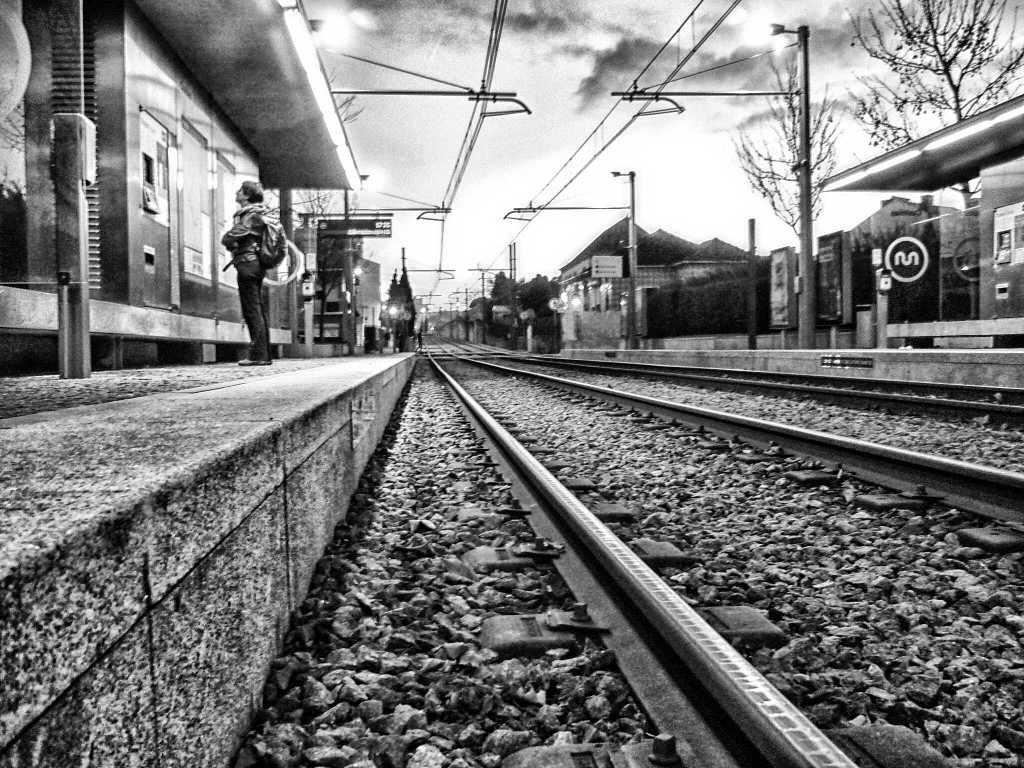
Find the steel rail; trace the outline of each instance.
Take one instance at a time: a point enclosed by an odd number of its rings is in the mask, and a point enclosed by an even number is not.
[[[803,428],[698,407],[504,366],[468,357],[464,362],[509,374],[528,377],[589,396],[596,396],[634,409],[641,408],[663,417],[706,426],[717,432],[736,436],[751,443],[763,445],[775,443],[792,452],[839,464],[845,470],[878,485],[902,491],[912,491],[919,485],[943,495],[945,504],[989,517],[1019,524],[1024,522],[1024,474],[984,466]]]
[[[528,360],[539,366],[575,369],[582,371],[599,371],[613,375],[629,375],[654,376],[713,385],[720,388],[732,390],[757,388],[783,390],[788,393],[796,392],[851,402],[862,402],[879,406],[913,407],[935,411],[956,411],[968,416],[997,416],[1024,422],[1024,407],[1008,403],[886,392],[874,392],[843,385],[847,379],[830,379],[819,377],[836,385],[812,384],[799,384],[777,380],[783,377],[802,378],[815,374],[779,374],[775,380],[757,378],[760,372],[745,372],[749,376],[732,378],[725,374],[691,373],[687,369],[647,368],[655,365],[642,362],[592,360],[568,360],[547,358],[536,355]],[[913,388],[917,383],[892,380],[877,380],[878,386]],[[920,388],[931,387],[942,388],[942,385],[919,384]],[[991,394],[998,390],[979,387],[984,393]],[[950,386],[944,388],[953,389],[959,387]]]
[[[528,477],[539,496],[555,509],[574,535],[584,542],[590,552],[705,688],[734,719],[736,725],[776,768],[855,768],[855,764],[673,590],[497,422],[451,375],[435,364],[442,378],[519,470]]]
[[[820,386],[827,389],[874,386],[927,391],[957,391],[980,397],[992,396],[1011,397],[1024,403],[1024,388],[962,384],[946,384],[909,380],[887,379],[872,379],[856,377],[834,377],[820,374],[770,371],[760,371],[745,369],[677,366],[655,363],[574,358],[568,359],[534,356],[538,363],[554,365],[578,365],[582,367],[604,366],[673,377],[678,377],[717,382],[732,376],[737,383],[747,380],[768,386],[784,386],[777,381],[786,381],[785,386],[791,386],[790,380],[807,380],[818,383],[814,385],[795,385],[800,386]],[[921,400],[933,403],[946,401],[941,398],[930,398],[918,395]],[[857,394],[888,396],[889,393],[874,393],[858,389]],[[949,402],[964,402],[957,398]]]

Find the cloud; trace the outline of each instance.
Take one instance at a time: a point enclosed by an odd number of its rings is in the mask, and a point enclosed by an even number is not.
[[[593,59],[592,72],[580,82],[576,94],[581,100],[581,109],[588,107],[597,100],[606,98],[611,91],[626,89],[657,52],[662,44],[646,38],[629,37],[620,39],[613,47],[605,49],[595,49],[587,45],[567,46],[562,50],[572,56]]]
[[[552,34],[564,34],[572,28],[570,17],[551,13],[545,10],[533,12],[521,12],[510,14],[505,20],[505,29],[517,32]]]

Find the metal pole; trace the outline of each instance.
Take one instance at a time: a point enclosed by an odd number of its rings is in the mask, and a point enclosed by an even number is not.
[[[51,125],[53,133],[52,169],[55,198],[55,243],[58,278],[58,361],[60,378],[89,378],[91,374],[90,295],[88,264],[88,207],[85,194],[86,170],[90,165],[87,154],[94,149],[88,136],[93,133],[92,123],[84,115],[76,113],[54,113]]]
[[[487,345],[486,326],[486,307],[487,303],[486,290],[486,272],[481,271],[481,295],[482,299],[481,308],[481,320],[482,318],[481,328],[482,344]]]
[[[355,323],[353,301],[353,273],[352,254],[350,249],[351,239],[347,235],[349,224],[349,189],[343,191],[344,197],[344,223],[346,235],[343,239],[342,290],[344,301],[342,305],[343,309],[341,333],[343,344],[347,344],[348,348],[347,355],[355,355]]]
[[[748,221],[748,239],[749,247],[748,270],[747,301],[747,317],[748,349],[753,350],[757,349],[756,272],[756,220],[751,217]]]
[[[628,250],[630,275],[628,285],[627,308],[627,349],[639,349],[636,308],[636,293],[638,264],[637,251],[635,180],[635,171],[628,171],[630,201],[628,223]]]
[[[875,319],[875,348],[884,349],[888,348],[887,328],[888,320],[888,305],[889,295],[887,290],[881,290],[878,286],[880,281],[881,269],[876,274],[876,296]]]
[[[805,24],[797,28],[798,52],[801,83],[800,90],[800,119],[799,132],[800,154],[799,161],[800,237],[801,243],[799,265],[802,287],[799,300],[798,336],[800,348],[811,349],[815,347],[816,301],[816,276],[813,249],[811,172],[812,168],[810,126],[809,29]]]
[[[510,286],[511,316],[511,330],[510,334],[511,344],[511,350],[515,351],[517,347],[518,327],[518,317],[516,305],[516,243],[512,242],[509,246],[510,268]]]
[[[301,282],[297,280],[287,285],[285,289],[286,293],[287,308],[291,341],[293,345],[298,343],[299,320],[298,315],[298,307],[301,301]],[[283,187],[279,192],[279,217],[286,238],[290,241],[294,241],[293,210],[293,204],[292,189]]]

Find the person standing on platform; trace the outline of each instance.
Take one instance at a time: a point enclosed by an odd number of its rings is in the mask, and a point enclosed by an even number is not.
[[[247,359],[239,361],[239,366],[271,365],[269,334],[269,320],[268,309],[263,299],[263,283],[265,272],[258,259],[258,254],[266,226],[264,218],[268,210],[263,204],[264,192],[260,182],[245,180],[236,194],[236,203],[240,206],[234,215],[232,228],[223,235],[221,242],[233,255],[229,266],[234,266],[237,272],[237,282],[242,314],[250,335],[250,352]]]

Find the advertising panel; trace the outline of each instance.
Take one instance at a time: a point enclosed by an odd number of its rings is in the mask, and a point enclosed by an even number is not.
[[[839,323],[843,321],[844,285],[843,274],[844,268],[842,233],[838,232],[818,238],[818,247],[816,275],[817,279],[817,319],[829,323]]]
[[[770,269],[771,329],[788,329],[796,326],[796,304],[794,288],[794,279],[796,275],[796,253],[794,247],[786,247],[771,251],[770,257]]]

